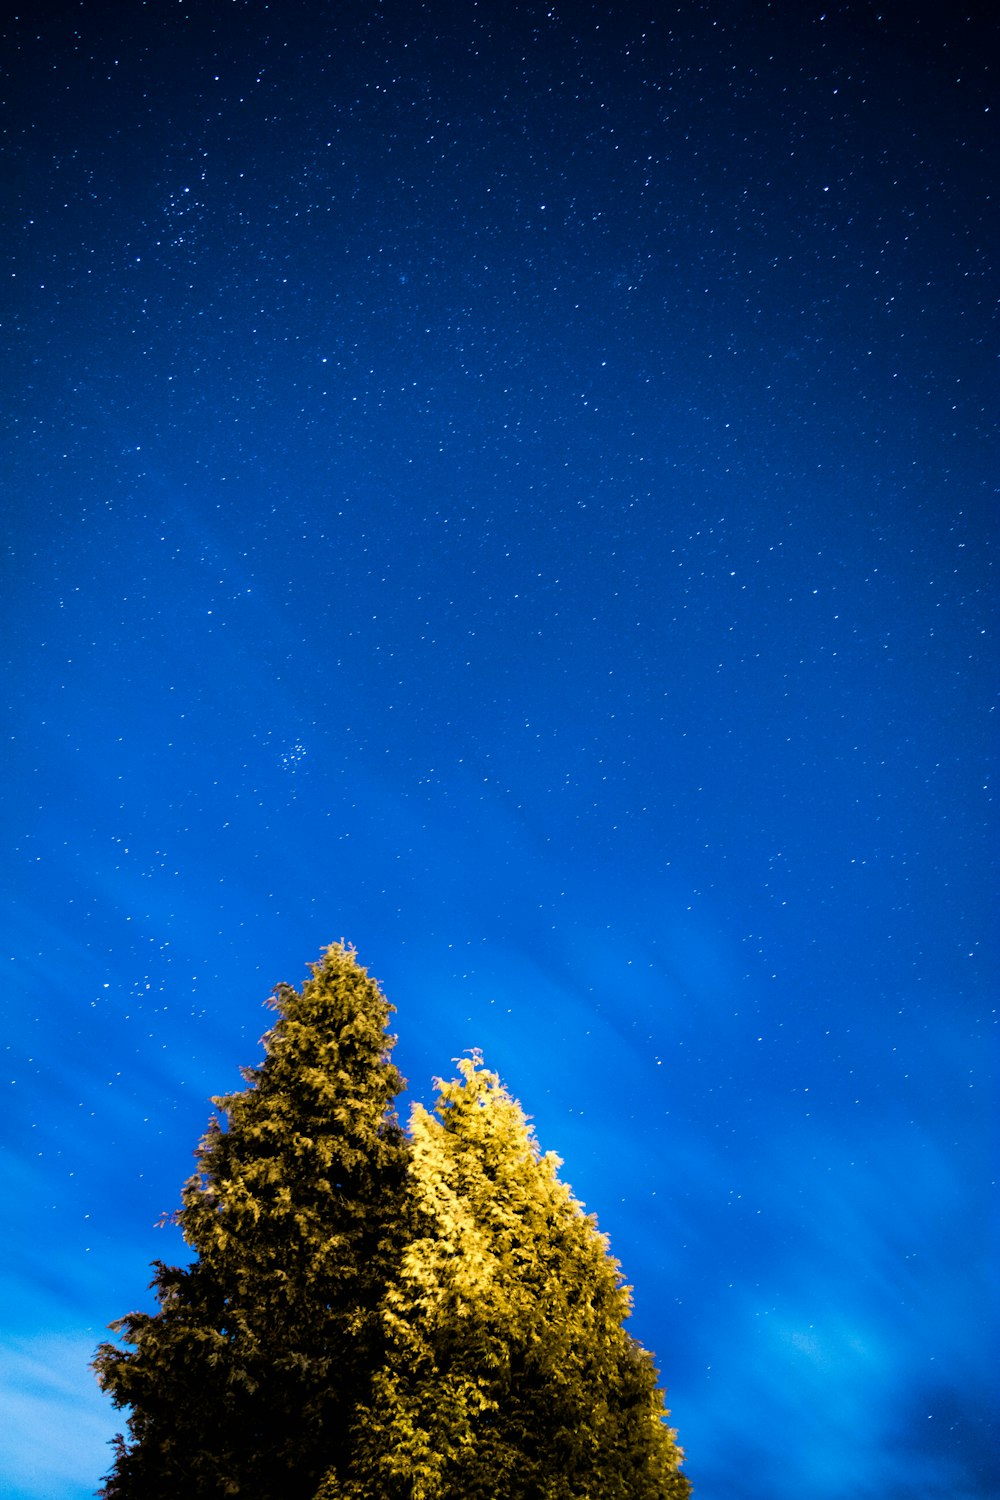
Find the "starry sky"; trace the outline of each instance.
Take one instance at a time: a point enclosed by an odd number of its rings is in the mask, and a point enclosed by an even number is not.
[[[995,32],[982,7],[937,4],[429,0],[268,5],[259,0],[41,0],[7,23],[3,44],[3,661],[4,1262],[0,1276],[0,1467],[6,1500],[83,1500],[108,1466],[118,1418],[86,1368],[109,1319],[146,1302],[151,1258],[184,1259],[178,1232],[153,1226],[177,1198],[211,1105],[258,1056],[269,990],[344,936],[396,1004],[404,1114],[467,1047],[482,1046],[607,1232],[635,1290],[634,1334],[656,1352],[698,1500],[983,1499],[1000,1491],[991,1256],[995,1258],[996,820],[989,794],[995,748],[996,258]]]

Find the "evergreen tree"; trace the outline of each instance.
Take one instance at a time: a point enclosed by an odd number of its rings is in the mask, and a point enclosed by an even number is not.
[[[320,1489],[318,1500],[559,1500],[683,1500],[690,1492],[651,1357],[623,1329],[632,1304],[606,1239],[557,1175],[558,1157],[542,1154],[520,1106],[476,1057],[460,1062],[460,1079],[440,1085],[435,1117],[418,1105],[413,1112],[410,1188],[414,1231],[387,1291],[383,1315],[387,1355],[359,1424],[352,1484]]]
[[[407,1143],[390,1109],[404,1082],[388,1058],[395,1039],[385,1035],[391,1008],[349,948],[337,944],[327,950],[300,992],[281,984],[273,994],[278,1021],[264,1039],[265,1061],[244,1072],[247,1089],[213,1100],[226,1122],[213,1115],[176,1217],[197,1259],[185,1269],[155,1263],[156,1313],[132,1312],[112,1325],[127,1348],[105,1343],[94,1360],[99,1382],[118,1407],[128,1407],[129,1442],[119,1435],[115,1463],[101,1492],[108,1500],[204,1500],[235,1494],[261,1500],[311,1500],[324,1473],[330,1494],[348,1463],[350,1415],[380,1362],[381,1304],[388,1267],[402,1252]]]

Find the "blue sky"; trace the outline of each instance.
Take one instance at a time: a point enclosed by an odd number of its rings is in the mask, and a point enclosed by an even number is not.
[[[986,24],[921,7],[523,6],[511,11],[365,4],[276,15],[262,5],[48,11],[9,26],[6,349],[7,519],[3,596],[8,768],[4,787],[8,1253],[1,1279],[6,1491],[13,1500],[81,1500],[97,1486],[117,1423],[86,1368],[108,1320],[144,1302],[150,1259],[185,1254],[159,1215],[175,1205],[210,1104],[257,1055],[268,992],[345,936],[397,1005],[398,1061],[417,1100],[467,1047],[483,1047],[610,1238],[635,1291],[634,1333],[656,1352],[698,1497],[985,1496],[995,1493],[995,897],[995,344],[988,333],[996,226]]]

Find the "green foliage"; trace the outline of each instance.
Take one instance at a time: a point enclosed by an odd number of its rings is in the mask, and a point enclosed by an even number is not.
[[[99,1382],[118,1407],[128,1407],[131,1445],[118,1438],[116,1464],[102,1491],[108,1500],[235,1495],[310,1500],[323,1473],[344,1463],[348,1414],[378,1362],[379,1316],[387,1267],[400,1254],[407,1145],[390,1109],[403,1080],[388,1059],[393,1042],[385,1030],[392,1009],[349,949],[333,945],[299,992],[284,984],[273,995],[279,1020],[264,1039],[264,1063],[245,1072],[248,1088],[214,1101],[226,1123],[213,1116],[200,1147],[197,1172],[184,1186],[178,1221],[197,1258],[186,1270],[156,1264],[156,1314],[129,1313],[112,1326],[128,1348],[104,1344],[94,1360]]]
[[[130,1416],[102,1494],[109,1500],[156,1500],[234,1496],[279,1500],[684,1500],[689,1491],[651,1358],[624,1330],[631,1298],[604,1236],[558,1177],[559,1158],[541,1154],[524,1112],[477,1056],[459,1063],[459,1078],[439,1085],[435,1114],[415,1106],[408,1142],[391,1111],[403,1081],[389,1059],[393,1039],[385,1035],[391,1008],[348,948],[333,946],[299,993],[284,984],[274,994],[279,1020],[264,1039],[265,1061],[245,1073],[247,1089],[219,1099],[177,1217],[196,1260],[184,1270],[156,1263],[156,1313],[131,1313],[113,1325],[125,1347],[104,1343],[94,1359],[99,1383]]]

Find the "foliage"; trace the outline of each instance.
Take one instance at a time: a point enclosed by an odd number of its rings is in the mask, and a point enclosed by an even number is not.
[[[300,992],[282,984],[272,998],[280,1019],[264,1039],[265,1061],[245,1072],[246,1090],[213,1100],[226,1122],[214,1115],[200,1146],[197,1173],[185,1184],[177,1219],[197,1259],[186,1270],[156,1264],[156,1314],[130,1313],[112,1326],[128,1347],[102,1344],[94,1361],[99,1382],[118,1407],[128,1407],[131,1445],[119,1436],[115,1466],[102,1492],[108,1500],[239,1495],[310,1500],[323,1472],[344,1462],[347,1414],[378,1362],[379,1311],[388,1264],[400,1255],[407,1145],[390,1109],[403,1080],[388,1058],[394,1039],[385,1034],[391,1008],[349,949],[337,944],[326,951]]]
[[[130,1313],[113,1325],[125,1347],[105,1342],[94,1360],[100,1385],[129,1418],[102,1495],[111,1500],[252,1496],[254,1500],[681,1500],[690,1493],[651,1358],[624,1329],[631,1299],[605,1238],[558,1176],[559,1158],[541,1153],[523,1110],[477,1055],[459,1062],[459,1078],[439,1085],[435,1114],[415,1106],[408,1141],[391,1111],[403,1081],[390,1061],[389,1005],[349,948],[328,948],[300,993],[283,984],[273,994],[279,1020],[264,1039],[264,1063],[245,1072],[246,1090],[214,1100],[225,1121],[212,1117],[176,1218],[197,1258],[184,1269],[155,1264],[156,1313]]]
[[[584,1500],[682,1500],[689,1492],[651,1358],[623,1329],[631,1299],[605,1238],[557,1175],[558,1157],[542,1154],[520,1106],[476,1056],[460,1061],[460,1078],[439,1086],[436,1118],[418,1105],[413,1112],[411,1184],[414,1230],[385,1300],[386,1359],[358,1428],[357,1495],[373,1500]]]

